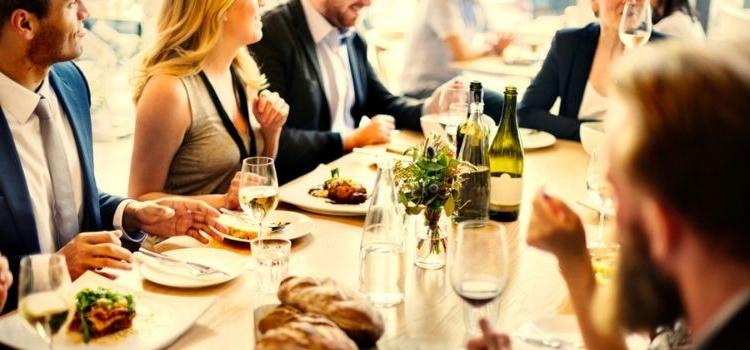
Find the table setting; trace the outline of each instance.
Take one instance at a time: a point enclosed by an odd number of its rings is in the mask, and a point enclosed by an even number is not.
[[[455,225],[445,211],[448,201],[442,201],[436,223],[430,224],[430,212],[407,207],[424,199],[405,196],[395,184],[406,180],[397,173],[417,159],[380,148],[355,151],[296,180],[279,187],[271,161],[255,159],[244,163],[240,199],[242,211],[224,211],[221,220],[240,232],[203,246],[187,237],[174,237],[138,252],[133,271],[117,271],[117,280],[107,280],[91,271],[62,289],[69,290],[103,287],[133,295],[136,313],[131,330],[88,343],[70,340],[69,331],[52,336],[55,348],[86,349],[151,348],[199,349],[219,346],[251,348],[274,331],[259,332],[257,324],[279,305],[291,306],[303,314],[278,327],[298,327],[298,322],[315,325],[321,334],[336,333],[332,337],[356,348],[401,349],[406,348],[460,349],[469,334],[476,334],[476,317],[488,317],[496,329],[511,334],[518,349],[578,348],[579,340],[537,321],[571,314],[565,288],[552,257],[526,246],[524,236],[533,188],[542,186],[565,198],[580,198],[586,194],[586,175],[590,159],[580,144],[557,139],[553,144],[530,151],[526,156],[524,189],[519,220],[511,222],[491,222],[474,227],[467,223]],[[352,339],[344,321],[324,316],[329,303],[311,311],[282,297],[280,284],[289,283],[287,278],[307,280],[322,286],[322,295],[333,289],[366,306],[382,329],[365,342]],[[26,325],[18,312],[0,319],[0,342],[13,346],[45,348],[44,340]],[[366,200],[356,204],[335,204],[332,199],[311,196],[310,189],[329,182],[365,189]],[[422,246],[443,248],[439,265],[419,264],[420,243],[432,224],[443,229],[436,246],[430,237]],[[418,147],[425,158],[425,136],[403,130],[397,135],[401,143]],[[472,260],[478,251],[498,251],[497,259],[480,263]],[[471,243],[472,231],[490,229],[492,240]],[[157,336],[142,328],[147,322],[164,323],[166,329]],[[591,209],[580,207],[582,215],[596,228],[597,217]],[[188,266],[194,263],[214,272],[201,274]],[[480,280],[457,274],[463,265]],[[529,332],[528,324],[534,322],[542,332]],[[343,334],[330,329],[344,329]]]

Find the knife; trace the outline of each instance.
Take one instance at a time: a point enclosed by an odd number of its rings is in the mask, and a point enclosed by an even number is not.
[[[205,265],[189,261],[185,261],[163,254],[151,251],[145,248],[141,247],[138,251],[143,254],[156,259],[162,261],[183,265],[189,268],[199,271],[201,275],[205,275],[218,273],[230,276],[229,274],[221,270]]]

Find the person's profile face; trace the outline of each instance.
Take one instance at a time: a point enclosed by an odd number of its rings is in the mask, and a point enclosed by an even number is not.
[[[29,44],[28,57],[37,64],[48,65],[58,62],[75,59],[81,55],[83,50],[83,37],[85,33],[83,22],[89,15],[83,0],[50,0],[47,16],[38,19],[33,38]]]
[[[226,16],[225,30],[225,35],[234,37],[245,45],[256,43],[262,39],[262,24],[260,14],[260,7],[264,5],[264,1],[260,0],[236,0],[229,9]]]
[[[354,26],[362,10],[371,5],[371,0],[326,0],[324,3],[324,11],[323,16],[334,26],[341,28],[346,28]]]

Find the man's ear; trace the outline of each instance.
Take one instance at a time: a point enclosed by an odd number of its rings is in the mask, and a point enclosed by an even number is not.
[[[669,261],[677,253],[683,238],[682,224],[678,216],[657,200],[651,197],[647,197],[643,202],[641,209],[641,216],[643,219],[643,226],[649,241],[650,253],[654,260],[661,263]]]
[[[23,9],[17,9],[11,13],[7,25],[10,26],[12,32],[26,40],[30,40],[34,38],[34,34],[39,25],[39,17]]]

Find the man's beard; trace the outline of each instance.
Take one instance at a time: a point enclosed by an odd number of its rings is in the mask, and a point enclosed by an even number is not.
[[[58,30],[53,25],[42,25],[39,33],[30,42],[27,56],[35,65],[42,66],[48,66],[58,62],[67,61],[78,57],[80,52],[69,53],[65,53],[63,48],[65,44],[65,34]]]
[[[642,224],[636,223],[628,226],[628,232],[622,234],[621,255],[614,283],[615,309],[615,319],[619,325],[628,331],[651,331],[662,325],[671,325],[685,314],[676,284],[663,273],[650,256],[649,247]]]

